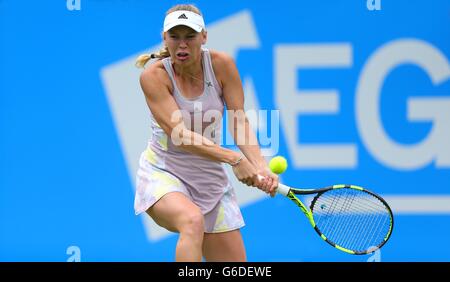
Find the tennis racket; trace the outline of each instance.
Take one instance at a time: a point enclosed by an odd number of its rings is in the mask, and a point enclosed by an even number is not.
[[[312,226],[319,236],[329,244],[337,249],[350,254],[362,255],[371,253],[381,248],[388,240],[392,233],[394,221],[393,215],[391,209],[385,200],[378,195],[364,188],[354,185],[335,185],[318,189],[299,189],[290,187],[280,183],[277,189],[277,193],[284,195],[295,203],[302,211],[309,220]],[[312,195],[316,194],[312,200],[309,209],[304,205],[296,195]],[[264,179],[260,175],[259,179]]]

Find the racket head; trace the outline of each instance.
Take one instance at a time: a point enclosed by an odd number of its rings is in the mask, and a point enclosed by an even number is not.
[[[369,254],[381,248],[388,240],[392,233],[394,222],[392,210],[384,199],[376,194],[359,186],[353,185],[336,185],[317,190],[318,194],[313,199],[310,205],[310,210],[312,214],[314,222],[314,228],[319,235],[328,243],[339,250],[352,254],[361,255]]]

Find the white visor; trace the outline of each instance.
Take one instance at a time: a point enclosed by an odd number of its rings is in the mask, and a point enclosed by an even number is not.
[[[205,27],[204,21],[202,16],[190,11],[185,11],[181,10],[179,11],[175,11],[169,14],[165,17],[163,31],[166,32],[172,28],[179,25],[184,25],[189,27],[198,32],[202,31]]]

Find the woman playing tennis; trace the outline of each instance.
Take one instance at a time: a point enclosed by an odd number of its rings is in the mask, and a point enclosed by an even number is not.
[[[156,59],[141,74],[140,83],[151,113],[152,136],[145,151],[141,154],[140,165],[137,174],[137,187],[135,199],[135,214],[145,212],[159,225],[170,231],[180,233],[176,248],[176,261],[201,261],[202,257],[207,261],[246,261],[246,254],[240,230],[244,222],[233,190],[222,164],[232,165],[235,176],[242,182],[250,186],[255,186],[273,196],[278,185],[278,177],[270,171],[261,153],[260,147],[244,113],[240,117],[233,120],[231,132],[241,152],[230,150],[220,146],[222,124],[221,120],[225,104],[229,111],[243,113],[244,109],[244,94],[239,74],[233,59],[224,53],[206,49],[201,46],[206,43],[207,34],[202,16],[198,8],[192,5],[175,5],[166,14],[163,29],[164,47],[159,53],[139,56],[136,65],[142,67],[152,58]],[[264,180],[259,180],[257,174],[264,176]]]

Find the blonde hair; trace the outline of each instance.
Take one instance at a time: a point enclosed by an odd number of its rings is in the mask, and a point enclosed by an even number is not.
[[[144,68],[145,64],[151,59],[162,59],[170,56],[170,54],[167,46],[165,46],[162,48],[157,52],[149,54],[143,54],[141,55],[137,58],[135,63],[136,67],[140,68]],[[166,15],[170,14],[171,12],[178,11],[180,10],[193,12],[197,14],[202,16],[202,14],[198,8],[195,5],[191,4],[178,4],[169,9],[166,13]]]

